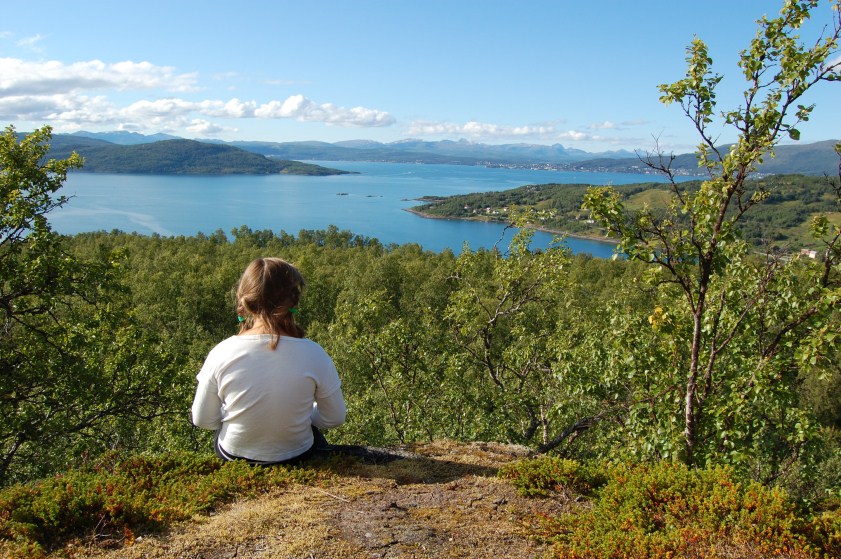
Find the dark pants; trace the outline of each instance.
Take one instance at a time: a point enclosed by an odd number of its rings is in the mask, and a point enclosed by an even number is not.
[[[312,427],[314,438],[314,442],[312,446],[300,455],[281,461],[262,461],[250,459],[234,455],[224,450],[219,443],[219,432],[216,431],[214,439],[214,449],[217,456],[224,461],[242,460],[251,465],[271,466],[272,465],[295,465],[304,462],[311,457],[319,448],[323,448],[327,445],[326,440],[321,432],[314,426]]]

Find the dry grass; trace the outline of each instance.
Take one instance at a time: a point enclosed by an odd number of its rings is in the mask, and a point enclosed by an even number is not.
[[[117,549],[65,548],[54,556],[83,559],[246,558],[356,559],[361,558],[529,558],[545,555],[546,547],[527,538],[522,520],[541,514],[556,515],[567,505],[554,500],[521,498],[510,484],[495,477],[499,466],[524,457],[526,450],[505,445],[440,442],[406,448],[407,457],[384,464],[349,463],[334,469],[338,475],[320,486],[297,485],[254,499],[234,503],[208,516],[197,517],[163,534],[146,534]]]

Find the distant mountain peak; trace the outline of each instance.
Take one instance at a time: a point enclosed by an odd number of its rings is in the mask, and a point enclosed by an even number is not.
[[[359,139],[357,140],[353,140],[341,141],[333,143],[332,145],[351,148],[368,148],[381,146],[385,145],[380,142],[369,140]]]
[[[590,152],[556,143],[551,145],[526,143],[484,144],[465,139],[432,141],[413,137],[386,143],[362,139],[335,142],[313,141],[289,141],[285,142],[253,141],[198,140],[203,142],[236,146],[251,152],[277,159],[323,161],[373,161],[478,165],[529,166],[534,165],[559,169],[626,172],[640,172],[640,162],[637,153],[622,149],[602,152]],[[777,158],[767,160],[759,171],[769,173],[837,174],[838,158],[834,151],[835,139],[811,144],[779,145],[776,150]],[[110,132],[76,132],[75,137],[86,137],[90,143],[95,141],[126,145],[152,143],[162,140],[181,139],[167,134],[146,135],[125,131]],[[697,157],[691,153],[678,155],[673,167],[689,174],[697,174]]]
[[[180,137],[162,133],[158,133],[150,135],[146,135],[135,132],[126,131],[93,132],[83,131],[78,131],[69,135],[102,140],[119,145],[136,145],[166,140],[181,139]]]

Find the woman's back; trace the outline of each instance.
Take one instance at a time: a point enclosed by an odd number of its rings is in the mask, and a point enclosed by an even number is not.
[[[280,462],[304,455],[314,448],[314,430],[335,427],[344,422],[346,410],[338,374],[331,359],[318,344],[303,337],[303,330],[295,323],[294,315],[304,282],[297,270],[287,262],[274,258],[254,260],[243,274],[237,292],[237,308],[241,322],[240,333],[225,340],[212,349],[197,377],[198,385],[192,408],[193,422],[198,427],[216,430],[216,452],[224,459],[244,458],[256,462]]]

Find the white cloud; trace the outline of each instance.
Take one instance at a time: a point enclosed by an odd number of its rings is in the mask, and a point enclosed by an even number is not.
[[[621,122],[622,126],[629,126],[627,127],[636,126],[641,126],[648,125],[650,121],[640,119],[636,120],[630,120]]]
[[[291,118],[298,117],[302,119],[306,114],[307,110],[311,108],[314,104],[302,95],[296,95],[288,98],[284,101],[279,101],[275,100],[260,106],[255,111],[254,115],[258,118],[274,119],[275,118]]]
[[[463,124],[417,121],[410,124],[409,135],[453,135],[477,139],[492,140],[520,138],[546,138],[556,135],[556,127],[549,125],[506,126],[472,121]]]
[[[562,140],[566,140],[579,142],[584,141],[590,141],[599,140],[599,137],[591,134],[579,131],[573,130],[568,130],[570,131],[565,131],[558,134],[558,139]]]
[[[0,98],[0,119],[5,120],[25,120],[42,119],[44,115],[52,111],[61,104],[61,96],[41,96],[37,97],[15,96],[4,96]]]
[[[246,102],[241,101],[237,98],[233,98],[226,103],[223,108],[223,113],[231,118],[246,118],[253,117],[256,109],[256,104],[254,101]]]
[[[434,122],[416,121],[410,127],[408,131],[409,136],[460,137],[480,142],[519,141],[524,140],[597,144],[602,145],[614,145],[626,143],[630,140],[615,135],[610,137],[594,133],[592,129],[600,129],[620,131],[621,127],[608,121],[588,127],[589,131],[572,129],[565,130],[559,129],[557,125],[549,124],[518,126],[506,126],[472,121],[461,124],[441,122]]]
[[[27,48],[36,52],[41,52],[41,48],[39,47],[39,43],[45,38],[39,34],[33,36],[24,38],[17,41],[16,44],[19,47]]]
[[[200,111],[203,106],[207,106],[200,103],[192,102],[177,98],[167,98],[150,101],[146,100],[137,101],[126,107],[120,111],[126,117],[142,120],[152,118],[168,117],[173,118],[187,115],[193,112]]]
[[[20,40],[16,43],[18,47],[34,48],[44,37],[41,35],[34,35],[31,37],[26,37]]]
[[[151,97],[158,92],[196,92],[198,77],[195,73],[178,73],[173,67],[157,66],[149,62],[124,61],[110,64],[97,60],[67,64],[58,61],[32,62],[11,58],[0,58],[0,118],[10,121],[49,122],[70,130],[75,125],[80,128],[89,124],[156,131],[160,129],[198,131],[204,134],[230,130],[212,119],[293,119],[339,126],[366,127],[382,127],[394,124],[395,118],[387,112],[363,107],[346,108],[330,103],[317,103],[300,94],[260,104],[256,101],[233,98],[227,100],[209,99],[196,101],[173,96]],[[111,94],[116,93],[128,94],[142,92],[139,100],[125,101],[119,107]]]
[[[119,122],[117,116],[118,112],[110,102],[103,96],[92,97],[71,95],[64,96],[53,96],[54,103],[53,112],[47,114],[45,120],[66,123],[73,123],[80,122],[88,124],[115,124]]]
[[[617,129],[618,127],[616,124],[610,121],[604,121],[600,123],[595,123],[590,125],[590,129],[597,130],[606,130]]]
[[[318,104],[302,95],[298,94],[290,97],[283,101],[275,100],[261,105],[254,110],[254,117],[265,119],[292,118],[300,121],[321,122],[332,125],[364,127],[379,127],[393,125],[396,119],[387,112],[361,107],[356,107],[349,109],[337,106],[331,103]]]
[[[223,72],[217,73],[212,76],[212,79],[219,81],[231,81],[235,80],[239,78],[239,73],[232,71]]]
[[[195,89],[196,74],[177,74],[172,67],[156,66],[148,62],[135,62],[127,61],[109,64],[96,60],[67,64],[57,61],[31,62],[10,58],[0,58],[0,95],[32,95],[75,92],[109,89],[123,91],[161,88],[172,91],[190,91]]]
[[[206,120],[196,119],[184,128],[198,137],[208,138],[223,133],[236,131],[236,129],[227,128],[216,124]]]

